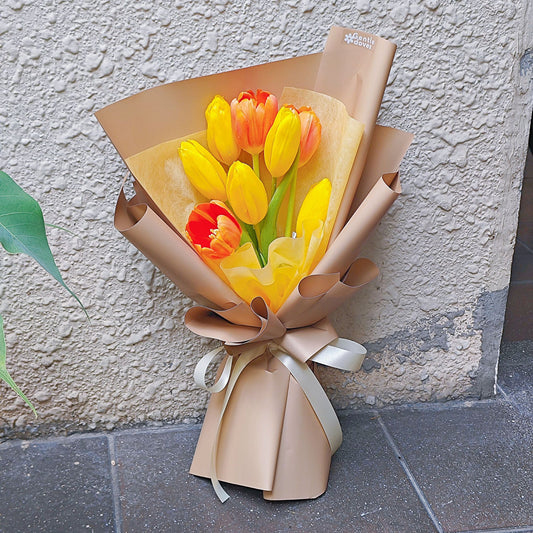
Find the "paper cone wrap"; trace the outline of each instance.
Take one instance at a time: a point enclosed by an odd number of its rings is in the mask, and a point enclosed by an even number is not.
[[[275,315],[260,297],[247,304],[208,267],[152,201],[149,195],[137,184],[135,196],[128,201],[122,190],[116,206],[115,227],[188,296],[200,304],[186,312],[185,325],[196,334],[223,341],[228,355],[219,368],[219,382],[224,389],[212,394],[191,468],[193,474],[211,478],[218,494],[218,480],[263,490],[265,499],[280,500],[315,498],[326,490],[331,457],[341,442],[340,426],[326,395],[309,369],[316,362],[344,369],[358,370],[365,351],[348,360],[345,355],[354,347],[339,337],[326,317],[379,273],[377,267],[368,259],[358,258],[360,247],[401,192],[398,168],[413,135],[375,124],[396,46],[380,37],[335,26],[330,33],[325,52],[166,85],[145,91],[108,106],[95,114],[124,161],[149,148],[205,129],[204,110],[216,92],[229,100],[244,89],[259,87],[279,95],[288,86],[318,91],[342,100],[351,116],[364,123],[365,130],[341,204],[327,251],[311,274],[303,279]]]

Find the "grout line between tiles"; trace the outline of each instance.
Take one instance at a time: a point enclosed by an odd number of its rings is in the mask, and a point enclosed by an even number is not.
[[[507,528],[486,529],[480,530],[476,530],[460,531],[455,533],[533,533],[533,526],[517,526],[519,527]]]
[[[400,464],[408,478],[418,497],[438,533],[444,533],[443,527],[433,511],[429,502],[417,482],[401,452],[393,439],[379,413],[376,412],[376,417],[380,425],[384,435]]]
[[[57,435],[25,438],[8,438],[2,442],[0,439],[0,450],[5,448],[21,446],[21,443],[39,444],[44,442],[51,443],[67,443],[74,440],[81,439],[101,438],[110,435],[118,436],[125,435],[132,435],[156,432],[182,432],[201,427],[201,423],[189,424],[181,422],[177,422],[173,425],[161,426],[151,426],[132,428],[127,427],[114,429],[110,432],[105,431],[91,432],[75,432],[69,435],[65,435],[55,436]]]
[[[115,533],[121,533],[122,527],[122,521],[120,501],[120,487],[117,470],[118,466],[117,459],[115,441],[114,435],[107,435],[108,444],[110,459],[111,484],[114,510],[115,524]]]
[[[512,401],[509,397],[508,395],[502,388],[498,383],[496,386],[498,391],[502,394],[503,397],[507,402],[512,403]]]
[[[522,407],[522,406],[515,401],[498,383],[496,386],[498,391],[501,393],[504,398],[506,402],[508,402],[513,408],[517,410],[520,415],[525,416],[530,416]]]

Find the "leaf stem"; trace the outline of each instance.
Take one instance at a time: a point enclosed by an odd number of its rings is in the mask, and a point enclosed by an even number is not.
[[[298,152],[295,160],[296,164],[296,169],[292,178],[290,189],[289,201],[285,229],[285,237],[292,237],[292,230],[294,214],[295,202],[296,180],[297,174],[297,170],[299,159],[299,152]]]
[[[260,251],[263,255],[264,259],[268,262],[268,248],[271,242],[277,237],[276,226],[278,216],[281,205],[288,188],[296,178],[299,158],[299,152],[293,163],[281,181],[273,195],[268,208],[267,213],[262,222],[259,244]]]
[[[242,220],[237,219],[241,226],[242,232],[240,243],[241,246],[248,242],[252,243],[251,244],[257,257],[261,267],[265,266],[264,258],[260,252],[256,233],[254,227],[241,221]]]
[[[253,169],[258,178],[260,178],[260,165],[259,154],[252,154],[252,157]]]

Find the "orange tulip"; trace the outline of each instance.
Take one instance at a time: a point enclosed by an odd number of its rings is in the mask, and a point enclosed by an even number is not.
[[[321,138],[321,124],[317,116],[309,106],[305,106],[298,109],[301,125],[300,154],[300,158],[298,166],[300,167],[308,162],[318,148]]]
[[[241,237],[242,231],[236,219],[228,210],[222,202],[214,200],[208,203],[199,204],[194,208],[189,217],[186,227],[186,234],[199,255],[208,259],[217,260],[231,255],[239,245]]]
[[[269,92],[258,89],[256,94],[250,90],[239,94],[238,98],[234,98],[231,103],[231,108],[232,126],[238,146],[253,155],[258,154],[263,150],[264,145],[267,134],[275,119],[278,109],[278,105],[277,98]]]

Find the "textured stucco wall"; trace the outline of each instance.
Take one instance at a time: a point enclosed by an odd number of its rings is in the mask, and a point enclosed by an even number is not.
[[[325,369],[321,377],[337,407],[487,395],[492,393],[513,247],[531,101],[531,80],[532,15],[528,0],[460,2],[453,0],[373,1],[299,2],[292,0],[244,2],[161,1],[7,0],[0,5],[0,83],[1,167],[40,201],[47,221],[69,228],[75,236],[51,228],[48,239],[67,282],[84,302],[92,318],[89,324],[74,301],[26,258],[2,255],[1,311],[6,323],[9,369],[39,409],[41,428],[111,427],[132,422],[195,418],[203,414],[208,397],[193,386],[192,371],[199,354],[214,344],[191,335],[182,325],[183,313],[191,303],[112,228],[113,209],[124,167],[93,116],[94,111],[118,99],[158,84],[322,50],[331,24],[363,29],[396,41],[398,49],[379,122],[417,133],[403,166],[404,193],[365,248],[364,254],[379,264],[382,276],[333,316],[341,334],[367,344],[370,354],[362,372],[351,374]],[[1,384],[0,427],[20,430],[36,421],[8,389]]]

